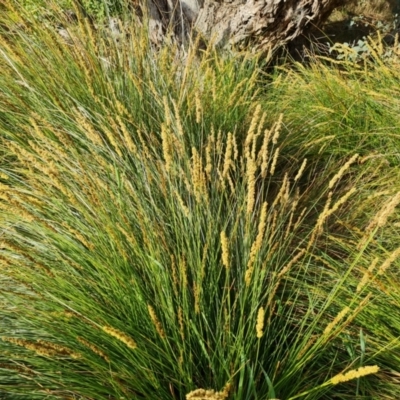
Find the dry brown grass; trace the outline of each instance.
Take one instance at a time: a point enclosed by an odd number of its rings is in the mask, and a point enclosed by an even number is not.
[[[392,20],[396,11],[399,7],[396,0],[350,0],[346,6],[341,8],[336,9],[331,16],[329,20],[331,22],[336,22],[348,19],[350,15],[351,16],[364,16],[365,18],[377,21],[387,21]]]
[[[388,20],[394,17],[393,15],[398,7],[396,0],[359,0],[357,3],[349,7],[349,11],[357,15],[363,15],[372,17],[378,20]]]

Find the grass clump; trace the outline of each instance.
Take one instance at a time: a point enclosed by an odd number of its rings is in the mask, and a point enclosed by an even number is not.
[[[282,72],[266,87],[258,60],[223,57],[209,50],[199,55],[195,46],[182,55],[182,50],[168,45],[156,52],[151,48],[145,29],[131,23],[129,35],[118,42],[100,30],[96,30],[82,17],[69,29],[71,42],[67,42],[50,27],[34,22],[19,9],[26,30],[1,30],[0,87],[0,208],[1,317],[0,324],[0,393],[4,399],[259,399],[329,399],[346,397],[393,398],[399,366],[395,353],[399,343],[398,298],[398,234],[394,226],[398,217],[399,190],[395,132],[385,136],[394,120],[380,112],[388,94],[376,78],[382,69],[369,67],[363,77],[370,87],[360,85],[360,75],[346,75],[318,64],[308,70]],[[376,114],[363,124],[345,83],[358,89],[360,98],[374,92],[368,100]],[[314,92],[327,104],[324,109],[307,103]],[[344,101],[331,101],[338,93],[328,88],[335,79]],[[397,76],[385,74],[388,88]],[[391,153],[379,154],[384,142]],[[4,13],[0,26],[11,24]],[[388,313],[391,328],[386,330]]]

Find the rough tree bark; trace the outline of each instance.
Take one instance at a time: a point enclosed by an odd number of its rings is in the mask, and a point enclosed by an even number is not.
[[[320,26],[328,17],[334,9],[349,2],[348,0],[212,0],[147,0],[147,11],[150,18],[150,29],[151,39],[157,43],[163,40],[168,28],[172,26],[174,35],[177,40],[184,41],[193,31],[200,35],[207,41],[211,41],[217,46],[223,48],[234,46],[248,45],[257,50],[265,50],[278,47],[288,43],[314,26]]]

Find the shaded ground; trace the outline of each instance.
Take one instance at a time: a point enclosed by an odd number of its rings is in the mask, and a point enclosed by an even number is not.
[[[396,33],[399,33],[399,20],[398,13],[400,10],[400,1],[394,0],[380,1],[376,1],[366,2],[360,1],[359,4],[336,10],[325,25],[320,29],[314,29],[310,33],[299,38],[289,45],[289,54],[297,61],[306,61],[308,51],[322,55],[330,55],[329,48],[336,43],[347,43],[351,46],[356,44],[359,40],[363,41],[366,37],[376,35],[379,30],[385,43],[391,45],[394,43]]]

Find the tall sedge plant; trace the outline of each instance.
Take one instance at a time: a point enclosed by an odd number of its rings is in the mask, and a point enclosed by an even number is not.
[[[372,187],[376,165],[360,156],[355,147],[353,154],[326,160],[324,169],[315,174],[316,159],[297,158],[301,152],[288,145],[297,132],[288,128],[283,114],[268,122],[270,112],[258,94],[259,72],[257,61],[223,58],[209,50],[200,56],[195,46],[186,53],[171,45],[154,52],[143,28],[133,25],[119,43],[102,30],[96,31],[80,14],[77,25],[66,25],[71,39],[67,42],[53,30],[28,19],[20,9],[23,28],[13,35],[6,30],[1,31],[0,126],[1,176],[1,309],[0,336],[2,377],[0,392],[9,398],[154,399],[265,399],[330,398],[338,392],[375,394],[374,385],[365,383],[379,371],[380,352],[397,347],[397,340],[380,337],[373,355],[366,354],[362,365],[345,351],[343,342],[356,343],[354,335],[367,316],[379,312],[371,305],[373,269],[353,291],[356,280],[372,258],[370,252],[386,252],[373,241],[395,211],[398,196],[387,194],[388,202],[378,209],[363,194]],[[365,232],[355,231],[352,209],[371,217]],[[392,177],[393,172],[382,165],[381,176]],[[375,185],[386,189],[389,184],[383,178]],[[12,23],[4,13],[1,27]]]

